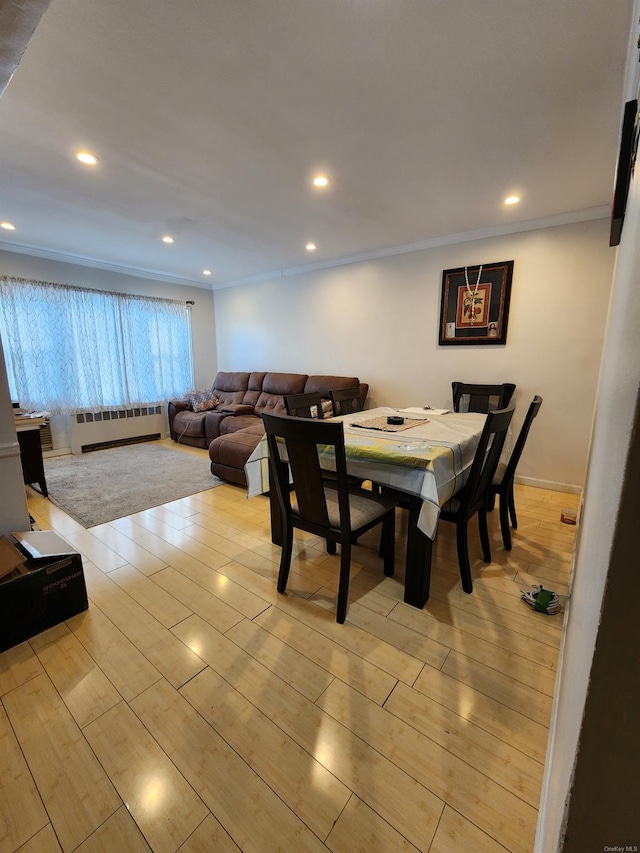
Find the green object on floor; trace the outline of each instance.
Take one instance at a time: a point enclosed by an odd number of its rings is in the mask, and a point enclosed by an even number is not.
[[[560,604],[558,595],[554,592],[544,589],[542,585],[533,585],[532,590],[522,590],[522,599],[533,609],[547,615],[552,615],[556,613],[560,610]]]
[[[541,587],[541,588],[536,598],[534,606],[534,610],[546,613],[553,596],[552,592]]]

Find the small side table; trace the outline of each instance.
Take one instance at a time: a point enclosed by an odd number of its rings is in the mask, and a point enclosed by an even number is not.
[[[40,433],[41,424],[19,423],[16,427],[20,451],[24,483],[33,486],[38,483],[42,495],[48,497],[43,461]]]

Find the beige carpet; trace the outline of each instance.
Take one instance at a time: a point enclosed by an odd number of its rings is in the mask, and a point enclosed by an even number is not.
[[[154,442],[140,444],[45,460],[45,473],[50,500],[87,528],[209,489],[224,482],[211,474],[208,456],[197,457]]]

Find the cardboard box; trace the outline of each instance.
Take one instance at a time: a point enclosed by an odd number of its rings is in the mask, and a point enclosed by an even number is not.
[[[52,557],[45,560],[26,560],[24,564],[25,573],[17,577],[11,576],[0,579],[0,652],[10,648],[89,608],[81,556],[75,553],[62,557]]]

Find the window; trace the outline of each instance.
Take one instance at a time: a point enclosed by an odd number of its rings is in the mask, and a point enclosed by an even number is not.
[[[25,409],[62,414],[127,406],[146,406],[183,395],[193,384],[190,311],[185,303],[5,277],[0,277],[0,332],[3,342],[11,395]]]

